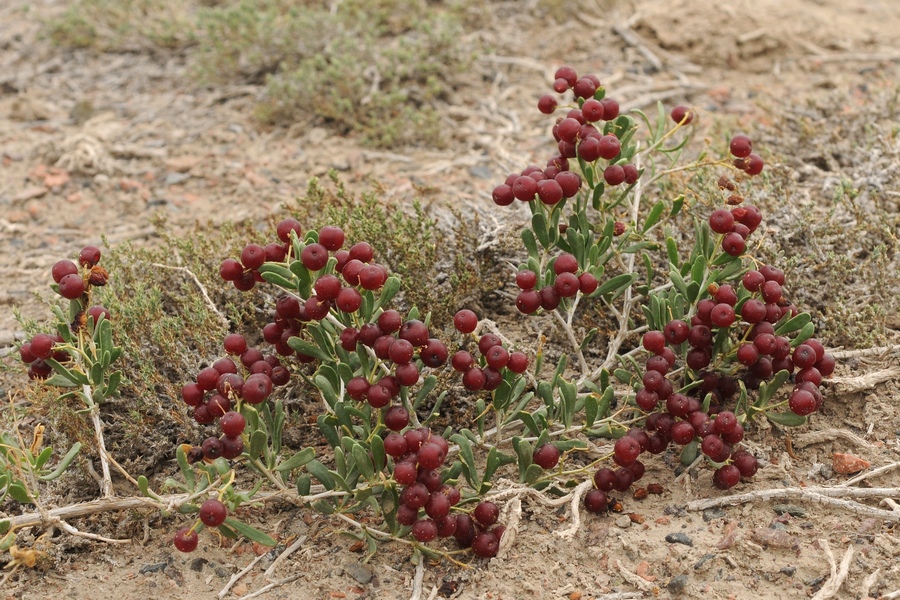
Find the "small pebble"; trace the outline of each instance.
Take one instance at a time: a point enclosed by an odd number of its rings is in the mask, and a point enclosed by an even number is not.
[[[795,566],[788,566],[780,569],[779,572],[786,575],[790,577],[794,575],[796,571],[797,570]]]
[[[142,566],[139,570],[139,574],[144,574],[158,572],[164,570],[168,566],[168,562],[159,562],[161,563],[147,564]]]
[[[722,518],[726,516],[725,510],[721,508],[716,507],[710,508],[703,511],[702,515],[705,522],[710,522]]]
[[[689,546],[694,546],[691,538],[685,534],[680,532],[666,534],[665,540],[666,542],[683,544]]]
[[[699,559],[694,565],[694,570],[699,570],[711,560],[715,558],[716,554],[712,553],[708,553]]]
[[[773,506],[773,510],[780,515],[786,513],[794,517],[801,518],[805,518],[807,514],[806,510],[800,506],[785,504],[777,504]]]
[[[190,565],[190,569],[196,572],[200,572],[202,570],[203,566],[207,564],[208,560],[204,558],[200,557],[201,558],[196,558],[191,561]]]
[[[352,577],[359,583],[364,585],[369,583],[373,576],[372,570],[367,566],[360,563],[353,562],[345,565],[343,570]]]
[[[615,524],[618,527],[624,529],[629,527],[632,523],[631,518],[627,515],[622,515],[616,519]]]
[[[670,594],[675,595],[681,594],[684,590],[688,582],[688,577],[685,575],[680,575],[671,579],[666,586]]]

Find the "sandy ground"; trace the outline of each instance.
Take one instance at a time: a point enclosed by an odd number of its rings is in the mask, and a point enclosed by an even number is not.
[[[900,4],[887,0],[771,0],[710,3],[705,0],[641,0],[619,4],[609,12],[575,11],[571,18],[554,24],[495,2],[486,11],[499,44],[496,54],[479,59],[447,120],[454,130],[451,149],[372,151],[320,128],[259,130],[247,115],[257,89],[250,86],[203,89],[190,84],[184,55],[102,54],[57,49],[40,37],[37,14],[54,14],[61,2],[8,0],[0,8],[0,336],[0,346],[9,346],[18,334],[11,306],[34,318],[43,315],[31,292],[43,288],[50,264],[87,242],[135,240],[152,245],[151,216],[159,210],[174,228],[231,220],[263,222],[296,196],[310,177],[338,168],[352,185],[375,179],[387,186],[386,198],[403,202],[421,185],[442,191],[429,195],[432,210],[459,203],[490,218],[489,191],[508,171],[546,153],[546,122],[530,108],[536,92],[563,62],[597,73],[627,108],[686,101],[717,118],[737,119],[750,130],[778,110],[800,108],[808,98],[897,80],[900,57]],[[850,508],[777,499],[690,513],[687,502],[716,495],[708,471],[674,482],[670,464],[655,456],[642,483],[659,483],[664,491],[640,501],[625,497],[625,513],[586,518],[570,538],[559,536],[573,520],[566,507],[551,508],[525,498],[515,546],[503,557],[462,569],[448,564],[426,564],[420,590],[407,547],[387,545],[369,564],[362,564],[336,521],[285,506],[247,512],[244,517],[288,542],[306,535],[303,548],[278,567],[272,578],[300,577],[263,595],[267,598],[630,598],[675,597],[731,598],[874,597],[900,590],[900,535],[894,523],[875,519]],[[217,548],[207,539],[193,555],[181,555],[169,545],[176,519],[158,520],[145,539],[139,514],[99,516],[77,522],[82,529],[136,537],[132,545],[116,546],[83,541],[59,543],[35,569],[16,573],[2,589],[6,598],[211,598],[256,557],[251,545]],[[780,430],[759,431],[754,439],[765,466],[752,483],[740,485],[737,492],[840,484],[848,478],[831,470],[832,452],[853,452],[879,467],[900,460],[900,398],[890,371],[878,385],[854,377],[897,367],[897,356],[874,356],[844,360],[828,393],[828,409],[789,441]],[[261,558],[225,597],[242,597],[261,588],[277,550]],[[815,594],[832,578],[828,556],[849,560],[843,587],[830,596]],[[873,487],[898,486],[900,475],[892,470],[860,485]],[[863,442],[836,434],[804,439],[816,430],[853,431]],[[769,139],[771,153],[789,156],[792,149]],[[22,12],[25,4],[40,6],[40,11]],[[7,376],[5,386],[24,384]],[[814,191],[821,182],[805,182]]]

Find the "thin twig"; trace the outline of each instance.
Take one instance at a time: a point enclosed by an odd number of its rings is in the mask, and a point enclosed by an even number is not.
[[[853,545],[849,546],[842,560],[839,569],[836,563],[828,541],[821,538],[818,542],[823,549],[829,562],[831,575],[828,582],[814,595],[812,600],[826,600],[836,595],[848,575],[850,563],[854,554]]]
[[[277,587],[293,582],[303,576],[302,572],[280,580],[270,583],[256,591],[243,596],[237,600],[248,600],[260,596]]]
[[[869,592],[871,588],[877,580],[880,574],[880,569],[876,569],[873,573],[866,577],[861,586],[859,596],[860,598],[865,599],[870,596]]]
[[[802,500],[839,507],[860,514],[893,522],[900,522],[900,514],[871,507],[852,500],[846,500],[840,499],[845,497],[860,498],[872,498],[895,497],[900,495],[900,488],[867,488],[822,487],[812,488],[781,488],[766,490],[759,490],[751,492],[718,498],[690,502],[685,506],[690,511],[700,511],[710,508],[736,505],[761,500],[786,499]]]
[[[652,592],[655,587],[652,583],[646,580],[629,570],[617,559],[615,562],[617,568],[624,579],[639,589],[643,592]]]
[[[56,518],[51,521],[65,531],[70,534],[77,537],[81,537],[97,541],[100,541],[113,544],[127,544],[133,541],[130,539],[119,539],[109,538],[95,534],[80,531],[61,519]]]
[[[413,591],[410,600],[420,600],[423,591],[424,569],[424,557],[420,556],[415,569],[415,574],[413,582]]]
[[[581,499],[589,488],[593,487],[593,481],[589,479],[580,484],[570,493],[571,499],[570,508],[572,515],[572,524],[567,528],[563,530],[557,530],[552,533],[565,539],[569,539],[577,533],[581,525],[580,508]]]
[[[842,483],[840,487],[846,487],[881,474],[888,472],[900,467],[900,462],[894,462],[877,468],[867,472],[864,472]]]
[[[834,441],[839,438],[857,446],[867,446],[868,442],[862,438],[845,429],[826,429],[828,430],[815,431],[803,434],[791,440],[793,448],[802,448],[814,444]]]
[[[900,353],[900,344],[895,344],[897,345],[875,347],[853,350],[838,350],[829,353],[837,360],[839,360],[854,357],[875,356],[882,357],[891,353]]]
[[[82,391],[87,399],[90,406],[90,412],[98,448],[98,452],[101,464],[102,480],[100,485],[102,496],[107,498],[113,496],[111,477],[108,459],[109,454],[106,449],[99,412],[99,406],[93,400],[92,391],[91,386],[84,384]]]
[[[250,564],[248,564],[245,568],[233,575],[229,581],[218,594],[217,596],[220,600],[226,596],[233,586],[257,564],[266,554],[258,555]]]
[[[274,572],[277,567],[288,557],[299,549],[306,540],[308,536],[304,535],[299,537],[296,541],[278,556],[267,569],[264,573],[265,578],[268,579]]]

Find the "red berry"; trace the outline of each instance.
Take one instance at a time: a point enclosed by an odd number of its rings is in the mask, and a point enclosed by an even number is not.
[[[101,256],[101,251],[96,246],[86,246],[80,251],[78,259],[80,265],[87,267],[92,267],[99,263]]]
[[[318,243],[310,243],[301,252],[300,258],[303,265],[310,271],[317,271],[325,267],[328,260],[328,251],[324,246]]]
[[[301,224],[295,218],[288,218],[279,222],[276,227],[277,236],[282,242],[287,243],[291,241],[291,237],[290,235],[291,231],[295,232],[299,237],[302,232]]]
[[[220,501],[216,499],[207,499],[201,506],[199,512],[199,517],[202,522],[209,527],[216,527],[222,524],[225,520],[227,516],[227,510],[224,504]]]
[[[78,299],[84,294],[85,288],[83,278],[77,274],[69,274],[62,277],[59,283],[59,292],[64,298],[72,300]]]
[[[219,421],[221,431],[227,436],[236,437],[242,434],[246,425],[246,421],[243,415],[235,411],[231,411],[224,414]]]
[[[594,292],[599,286],[599,282],[593,274],[589,272],[584,272],[578,276],[579,286],[579,290],[583,295],[588,295]]]
[[[715,486],[721,489],[729,489],[739,483],[741,474],[737,467],[733,465],[726,465],[716,470],[713,477],[713,482]]]
[[[626,178],[625,170],[619,165],[610,165],[604,170],[603,177],[607,184],[611,186],[616,186],[624,182]]]
[[[659,331],[647,331],[642,338],[642,346],[648,351],[655,354],[661,352],[665,346],[666,342],[666,338],[663,332]]]
[[[351,313],[355,312],[360,308],[362,301],[362,297],[359,291],[354,288],[342,288],[335,299],[335,306],[344,313]]]
[[[533,314],[538,308],[542,307],[541,296],[537,291],[530,289],[528,290],[523,290],[516,296],[516,308],[521,312],[525,314]]]
[[[507,368],[511,371],[518,374],[524,373],[528,366],[528,358],[523,352],[514,352],[509,354],[509,359],[507,363]]]
[[[179,551],[187,553],[194,551],[197,547],[199,538],[197,532],[189,528],[181,528],[176,534],[174,538],[174,545]]]
[[[79,274],[79,269],[72,260],[60,260],[53,265],[51,272],[54,282],[59,283],[64,276],[72,274]]]
[[[486,382],[487,377],[483,370],[475,367],[469,369],[463,374],[462,383],[465,388],[470,391],[476,391],[482,389]]]
[[[338,250],[343,246],[345,239],[345,235],[342,229],[336,226],[325,226],[319,230],[318,239],[319,237],[319,243],[328,250],[333,252]]]
[[[620,107],[617,101],[608,97],[601,100],[604,110],[604,119],[608,121],[614,120],[619,114]]]
[[[582,113],[587,122],[595,122],[604,119],[604,112],[602,103],[595,99],[591,98],[586,100],[582,106]]]
[[[732,138],[730,142],[730,151],[733,156],[740,158],[745,158],[751,155],[752,147],[752,142],[749,137],[742,135],[737,135]]]
[[[744,239],[740,234],[733,232],[726,234],[722,241],[722,247],[724,252],[732,256],[740,256],[744,252],[746,245]]]
[[[472,541],[472,548],[474,553],[481,558],[492,558],[496,555],[499,549],[499,541],[496,535],[491,531],[483,531],[475,535]]]
[[[502,184],[495,187],[492,192],[492,201],[499,206],[509,206],[516,199],[511,186],[504,184]]]
[[[610,160],[614,159],[619,153],[621,149],[621,145],[617,137],[610,135],[605,135],[599,139],[599,156],[605,159]]]
[[[544,114],[552,114],[555,110],[557,106],[557,99],[550,95],[544,95],[539,98],[537,106],[540,112]]]
[[[673,320],[666,324],[663,330],[665,341],[672,345],[677,345],[682,343],[687,340],[690,329],[686,322],[680,320]]]
[[[560,451],[556,446],[550,443],[545,443],[534,450],[532,459],[535,464],[537,464],[544,469],[552,469],[558,464],[560,456]]]
[[[257,244],[249,244],[244,247],[241,253],[240,261],[246,269],[258,269],[266,261],[266,253],[264,248]]]
[[[533,289],[537,281],[537,276],[533,271],[527,270],[517,272],[516,277],[516,283],[519,288],[523,290],[528,290]]]
[[[734,217],[730,211],[726,209],[717,209],[709,216],[709,223],[710,227],[715,233],[724,234],[731,232],[734,224]]]
[[[687,106],[680,105],[673,108],[670,114],[674,122],[686,125],[692,121],[694,114]]]
[[[499,507],[492,502],[486,501],[481,501],[475,508],[472,514],[472,516],[478,524],[485,528],[489,527],[495,523],[496,523],[499,516]]]
[[[455,314],[453,319],[454,327],[460,332],[465,334],[472,333],[475,329],[477,327],[478,321],[477,315],[472,311],[467,309],[462,309]]]
[[[572,67],[566,66],[562,66],[557,69],[553,78],[557,80],[561,79],[564,80],[569,87],[574,86],[578,79],[576,72]]]
[[[584,501],[585,508],[590,512],[598,514],[607,512],[608,508],[608,501],[606,493],[602,490],[594,488],[590,490],[585,494]]]
[[[614,452],[617,463],[623,466],[627,466],[635,461],[639,455],[641,451],[640,445],[638,441],[632,437],[628,436],[624,436],[616,441],[614,448]]]

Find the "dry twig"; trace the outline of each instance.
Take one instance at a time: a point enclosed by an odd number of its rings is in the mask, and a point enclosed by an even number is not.
[[[814,595],[812,600],[826,600],[836,595],[848,575],[850,563],[854,554],[853,545],[849,546],[842,560],[839,569],[836,563],[828,541],[824,539],[818,540],[819,545],[824,551],[830,566],[830,577],[827,583]]]
[[[224,598],[235,584],[255,566],[265,555],[265,554],[258,556],[249,564],[243,569],[231,577],[229,581],[218,594],[217,596],[220,600]]]
[[[793,448],[802,448],[814,444],[832,441],[839,438],[857,446],[865,446],[869,443],[864,439],[845,429],[829,429],[825,430],[808,432],[791,440]]]

